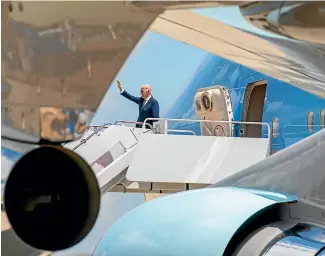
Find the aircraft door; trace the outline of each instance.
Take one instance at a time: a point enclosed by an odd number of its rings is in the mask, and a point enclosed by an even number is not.
[[[214,86],[210,87],[198,89],[196,94],[194,98],[195,111],[200,120],[230,121],[234,121],[233,112],[231,98],[228,89],[224,87],[220,86]],[[204,136],[220,136],[233,137],[233,124],[229,123],[224,123],[204,122],[200,123],[201,133]]]
[[[242,122],[263,122],[263,117],[264,103],[266,95],[267,83],[264,79],[263,81],[258,81],[248,84],[245,92],[243,105],[242,116]],[[262,135],[262,125],[241,124],[241,137],[260,138]]]

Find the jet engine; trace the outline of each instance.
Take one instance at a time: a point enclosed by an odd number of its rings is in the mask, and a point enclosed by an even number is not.
[[[65,148],[58,146],[42,146],[25,154],[14,166],[7,180],[4,195],[4,203],[8,219],[13,229],[20,239],[29,245],[40,250],[51,251],[63,250],[76,244],[84,238],[92,228],[97,218],[100,204],[100,193],[96,177],[92,170],[85,160],[75,153]]]
[[[130,211],[114,224],[100,242],[92,255],[108,255],[112,256],[125,255],[180,255],[229,256],[234,255],[238,256],[303,255],[324,255],[325,237],[324,229],[318,226],[310,225],[310,221],[305,221],[301,217],[308,212],[314,216],[320,214],[300,203],[292,196],[263,191],[226,187],[213,188],[211,187],[166,196],[146,203]]]

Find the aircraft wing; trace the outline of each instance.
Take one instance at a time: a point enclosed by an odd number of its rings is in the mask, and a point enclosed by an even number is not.
[[[195,7],[199,7],[197,2],[153,3],[143,3],[127,1],[115,2],[110,1],[70,2],[66,1],[50,2],[2,2],[2,72],[2,125],[8,125],[1,135],[7,139],[14,139],[29,143],[40,143],[42,139],[59,142],[76,139],[74,134],[70,137],[61,134],[50,125],[53,117],[59,122],[70,117],[65,115],[85,110],[86,115],[92,116],[108,88],[134,48],[147,30],[152,30],[234,61],[318,95],[324,98],[324,47],[315,35],[313,40],[298,41],[290,34],[280,38],[235,28],[189,10],[170,10]],[[325,208],[324,187],[324,160],[321,156],[325,146],[325,130],[302,142],[273,156],[256,165],[215,185],[230,185],[241,187],[260,188],[292,193]],[[64,249],[83,238],[89,231],[96,219],[99,207],[99,191],[94,190],[95,177],[90,175],[93,182],[83,182],[82,186],[75,186],[83,191],[93,190],[89,200],[80,200],[78,205],[85,211],[84,220],[73,225],[78,207],[63,211],[73,217],[62,224],[69,223],[77,228],[81,222],[82,231],[75,229],[68,240],[59,246],[57,241],[49,236],[49,241],[54,241],[47,248]],[[18,208],[15,199],[19,193],[16,186],[9,186],[9,179],[6,188],[7,212],[13,212]],[[30,236],[35,241],[41,240],[39,235],[44,236],[42,232],[37,233],[37,226],[28,221],[20,235],[35,232]],[[268,13],[273,9],[261,10],[265,7],[261,1],[245,4],[251,6],[263,7],[245,15]],[[58,168],[52,166],[56,176],[60,176],[60,181],[72,184],[68,178],[63,180]],[[324,24],[316,20],[312,25],[319,27],[318,34],[322,35]],[[202,5],[217,6],[222,4],[209,2]],[[49,173],[39,172],[52,182]],[[19,139],[13,128],[23,133]],[[311,20],[302,20],[301,23],[310,25]],[[48,229],[45,225],[38,225],[39,230]],[[308,17],[315,17],[315,12],[308,12]],[[22,218],[17,217],[17,228],[21,223]],[[42,196],[43,184],[39,184],[41,188],[38,193]],[[311,216],[312,221],[324,216]],[[84,171],[93,174],[86,165]],[[80,162],[75,161],[75,166],[80,167]],[[56,150],[53,146],[44,150]],[[57,230],[63,230],[60,226],[56,225]],[[313,176],[308,172],[313,168]],[[61,148],[56,152],[64,152]],[[37,175],[37,171],[29,173]],[[59,215],[54,213],[53,219]],[[35,223],[40,224],[35,217]],[[29,175],[30,180],[35,179]]]
[[[146,31],[150,30],[163,34],[259,71],[320,96],[324,97],[325,80],[324,69],[324,46],[312,38],[311,43],[293,40],[291,34],[285,37],[276,37],[271,34],[258,34],[236,28],[236,24],[226,25],[213,19],[183,8],[232,5],[240,5],[242,10],[246,10],[245,15],[259,14],[267,7],[266,13],[280,8],[268,2],[180,2],[145,2],[129,1],[113,2],[109,1],[95,2],[46,2],[3,2],[2,40],[4,44],[2,59],[3,76],[2,81],[3,118],[2,123],[26,133],[31,137],[23,140],[33,142],[43,139],[62,142],[77,139],[75,135],[65,137],[53,132],[48,121],[51,115],[61,120],[67,109],[81,109],[91,119],[108,87]],[[2,137],[14,139],[11,131],[2,131]],[[30,113],[22,124],[20,117],[27,108]],[[323,34],[323,24],[318,24],[319,29],[316,37]],[[242,18],[239,23],[247,23],[239,12],[236,18]],[[256,8],[255,13],[248,8]],[[308,17],[314,17],[311,13]],[[296,25],[298,32],[300,27]]]
[[[209,17],[200,14],[192,10],[168,10],[159,16],[150,26],[150,30],[160,33],[185,43],[202,49],[213,54],[217,55],[278,79],[325,98],[325,76],[322,67],[324,64],[324,58],[313,53],[317,50],[324,51],[323,46],[318,45],[316,49],[309,44],[284,37],[280,37],[268,32],[267,37],[263,31],[259,34],[230,26]],[[237,18],[242,18],[238,25],[242,22],[246,23],[238,10]]]
[[[240,172],[213,185],[213,187],[222,186],[232,186],[246,188],[250,188],[281,192],[293,194],[312,204],[325,209],[325,160],[324,156],[325,148],[325,129],[324,129],[307,138],[291,146]]]

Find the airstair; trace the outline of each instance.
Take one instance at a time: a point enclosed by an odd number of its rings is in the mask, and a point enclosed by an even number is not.
[[[102,193],[111,192],[166,193],[170,193],[208,186],[221,181],[262,160],[270,154],[271,138],[271,130],[269,124],[258,122],[242,122],[234,121],[234,114],[229,90],[225,87],[217,85],[209,87],[198,89],[194,98],[194,107],[198,120],[186,119],[150,118],[141,124],[143,128],[135,128],[127,126],[140,123],[125,121],[118,121],[112,125],[108,123],[102,126],[91,126],[88,131],[79,141],[70,143],[65,146],[79,153],[92,167],[97,176],[100,187]],[[240,134],[244,137],[246,126],[258,125],[262,135],[261,138],[235,137],[235,126],[240,127]],[[199,127],[200,134],[195,133],[198,129],[187,129],[193,124]],[[154,126],[147,129],[148,121],[153,121]]]
[[[82,156],[92,167],[97,177],[102,194],[109,192],[167,193],[172,193],[192,189],[205,187],[222,180],[266,158],[270,153],[270,146],[271,132],[268,123],[206,120],[176,119],[159,118],[154,120],[149,118],[142,124],[142,128],[135,128],[126,125],[138,123],[127,121],[118,121],[113,124],[108,123],[102,126],[90,126],[88,130],[80,140],[66,144],[65,147],[73,150]],[[213,125],[226,126],[230,132],[234,125],[249,125],[267,126],[268,138],[257,138],[237,137],[221,135],[216,136],[213,132],[205,130]],[[197,135],[192,130],[176,129],[169,129],[169,124],[174,122],[187,124],[192,123],[200,124],[202,135]],[[149,120],[155,121],[154,126],[149,129],[144,128]]]

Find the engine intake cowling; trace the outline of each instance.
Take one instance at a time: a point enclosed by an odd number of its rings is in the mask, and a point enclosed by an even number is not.
[[[66,249],[76,244],[84,238],[92,228],[97,218],[100,204],[100,193],[96,177],[92,170],[85,160],[72,151],[58,146],[42,146],[25,154],[14,166],[6,182],[4,199],[5,209],[10,223],[13,229],[20,239],[29,245],[38,249],[49,251],[54,251]]]

